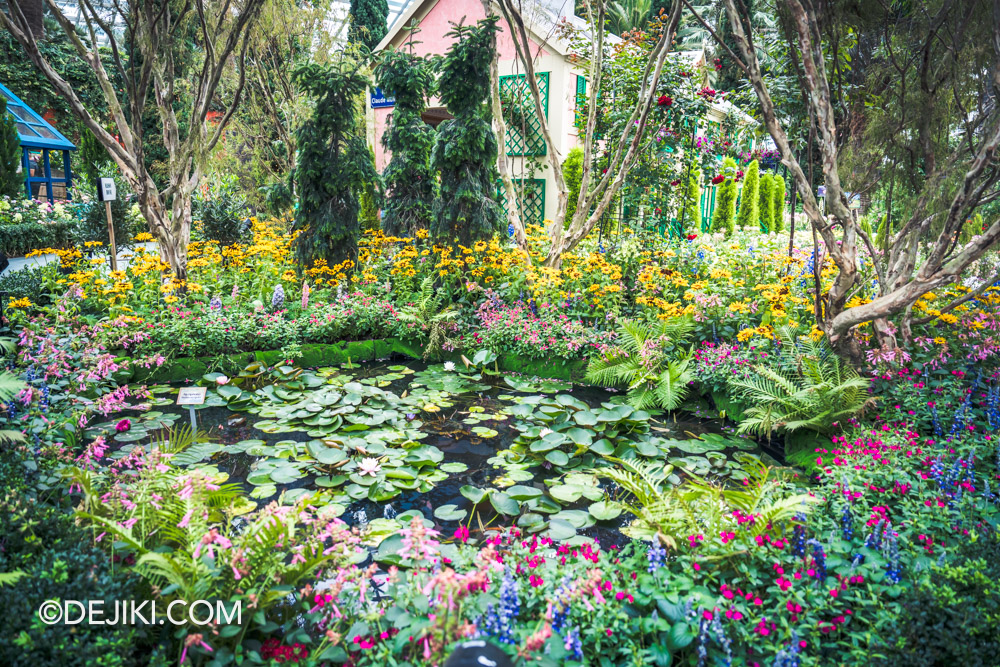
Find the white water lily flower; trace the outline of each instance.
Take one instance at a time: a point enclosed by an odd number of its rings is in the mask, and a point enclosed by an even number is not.
[[[547,428],[542,428],[539,433],[539,437],[543,437],[553,432],[551,429]]]
[[[216,383],[221,386],[224,385],[228,384],[230,382],[230,378],[226,376],[223,375],[216,378]]]
[[[359,464],[358,472],[360,476],[370,475],[374,477],[381,470],[381,466],[377,459],[368,457],[361,460]]]
[[[450,361],[446,361],[443,365],[445,371],[454,371],[455,369],[455,363]]]

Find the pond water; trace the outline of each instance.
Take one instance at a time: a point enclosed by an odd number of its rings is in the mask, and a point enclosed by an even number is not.
[[[590,473],[610,455],[673,464],[681,476],[685,471],[723,478],[740,476],[740,452],[761,453],[754,442],[723,435],[721,422],[678,414],[653,414],[628,408],[619,392],[452,365],[385,362],[312,369],[251,367],[240,377],[221,385],[213,373],[200,380],[209,386],[207,404],[196,409],[198,431],[206,436],[174,456],[174,464],[220,471],[258,503],[294,501],[304,495],[329,506],[349,524],[366,524],[389,535],[417,512],[448,536],[461,524],[473,531],[511,525],[565,540],[578,534],[613,544],[625,540],[620,530],[629,515],[603,506],[604,493],[614,498],[617,486]],[[106,431],[124,416],[133,422],[129,432],[115,434],[115,456],[178,434],[178,427],[189,423],[188,408],[175,405],[177,386],[150,387],[155,397],[150,412],[128,412],[93,428]]]

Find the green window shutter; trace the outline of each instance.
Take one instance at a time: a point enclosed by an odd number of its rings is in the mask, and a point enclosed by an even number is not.
[[[515,190],[521,201],[520,216],[524,224],[531,224],[542,225],[545,217],[545,179],[512,179]],[[497,198],[503,210],[505,220],[509,210],[509,203],[504,195],[502,183],[498,182],[497,187]]]
[[[544,156],[548,152],[541,130],[541,123],[536,113],[529,86],[526,80],[526,74],[501,76],[499,80],[500,95],[504,118],[507,125],[506,142],[507,156]],[[536,79],[543,102],[544,111],[547,119],[549,108],[549,72],[536,73]]]

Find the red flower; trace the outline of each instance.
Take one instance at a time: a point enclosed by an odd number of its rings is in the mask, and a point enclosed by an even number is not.
[[[677,186],[680,182],[680,180],[674,180],[670,182],[671,187],[672,186]]]
[[[667,107],[671,106],[673,101],[671,97],[663,95],[658,98],[658,105],[661,106]]]
[[[724,175],[720,174],[713,178],[711,182],[713,185],[717,185],[723,182],[725,179]]]
[[[695,239],[699,236],[696,234],[691,233],[693,234],[688,234],[686,237],[686,239],[690,241]]]

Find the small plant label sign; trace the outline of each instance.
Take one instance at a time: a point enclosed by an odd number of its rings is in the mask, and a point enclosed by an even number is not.
[[[200,405],[205,404],[207,392],[207,387],[183,387],[178,390],[177,405]]]

